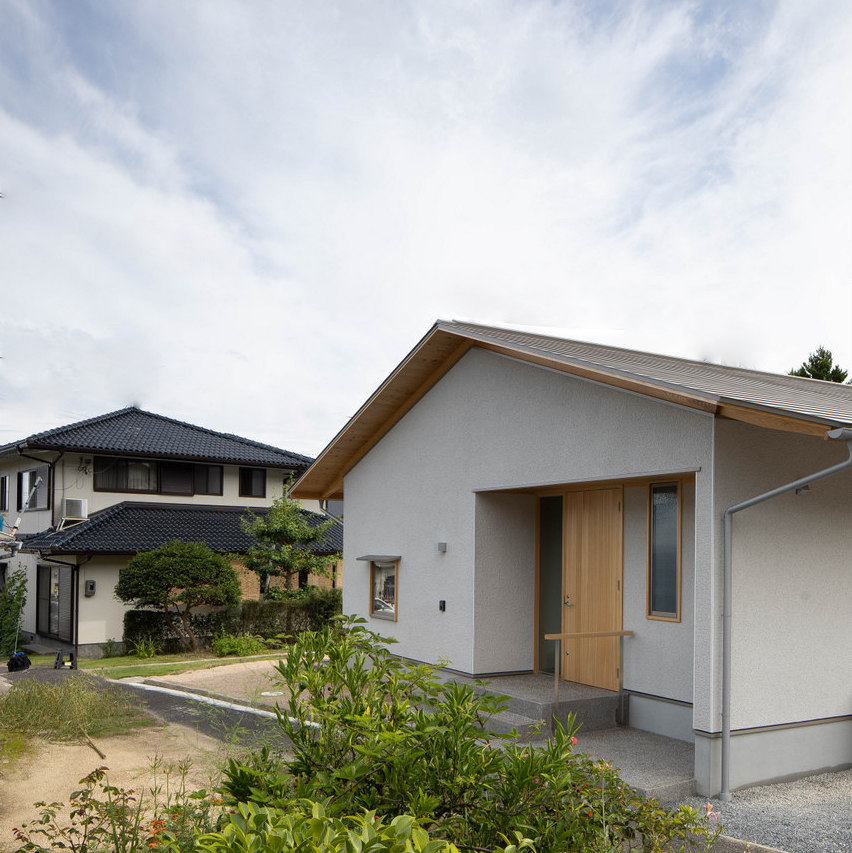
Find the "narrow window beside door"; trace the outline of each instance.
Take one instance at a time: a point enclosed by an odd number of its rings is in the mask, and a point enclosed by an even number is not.
[[[679,483],[651,484],[649,491],[649,547],[648,570],[648,597],[647,614],[648,618],[676,621],[680,621],[681,547],[680,491]]]

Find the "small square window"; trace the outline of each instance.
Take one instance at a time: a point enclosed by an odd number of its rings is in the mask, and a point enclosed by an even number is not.
[[[48,487],[49,475],[48,466],[44,465],[34,469],[18,472],[17,479],[17,510],[22,511],[26,505],[28,510],[43,509],[48,508]]]
[[[240,468],[240,484],[239,493],[241,497],[254,497],[265,498],[266,494],[266,470],[261,468]]]
[[[370,561],[370,590],[371,594],[370,615],[374,617],[396,621],[397,617],[397,574],[398,562],[388,562]]]

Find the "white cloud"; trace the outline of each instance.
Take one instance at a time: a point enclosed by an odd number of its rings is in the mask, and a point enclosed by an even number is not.
[[[842,0],[806,4],[632,3],[340,3],[136,2],[78,7],[0,0],[14,43],[0,58],[0,228],[4,305],[24,314],[27,324],[5,328],[0,341],[0,441],[136,401],[153,410],[315,454],[438,317],[591,330],[588,337],[621,345],[784,371],[822,342],[851,366],[852,105],[842,95],[852,71],[852,23]]]

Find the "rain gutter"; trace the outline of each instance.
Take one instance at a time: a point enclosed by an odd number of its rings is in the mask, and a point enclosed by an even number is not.
[[[732,655],[731,640],[732,590],[732,518],[735,513],[799,488],[852,467],[852,428],[841,428],[827,431],[826,438],[846,441],[849,456],[845,461],[729,507],[725,510],[724,517],[723,607],[722,694],[721,791],[718,798],[724,802],[731,802],[730,779],[731,710],[731,661]]]

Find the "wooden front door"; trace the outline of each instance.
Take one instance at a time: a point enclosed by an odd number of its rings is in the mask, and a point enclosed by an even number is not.
[[[622,630],[622,519],[623,491],[620,487],[564,493],[563,555],[563,580],[562,633],[618,631]],[[595,638],[565,641],[562,657],[562,677],[567,680],[617,691],[619,683],[619,638]]]

